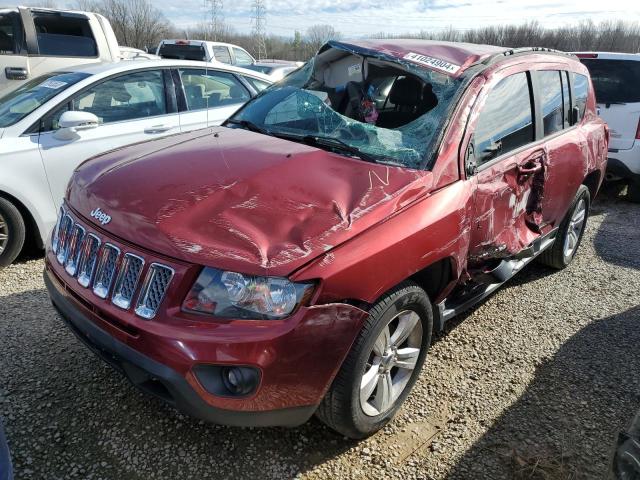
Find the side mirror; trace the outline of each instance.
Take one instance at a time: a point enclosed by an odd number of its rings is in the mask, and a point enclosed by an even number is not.
[[[59,129],[55,132],[54,137],[60,140],[74,140],[79,138],[77,132],[90,129],[97,128],[99,125],[99,118],[94,114],[89,112],[75,111],[67,111],[61,115],[59,122]]]
[[[477,161],[475,153],[475,139],[473,135],[470,139],[466,149],[465,156],[465,160],[466,170],[467,176],[473,176],[477,171]]]

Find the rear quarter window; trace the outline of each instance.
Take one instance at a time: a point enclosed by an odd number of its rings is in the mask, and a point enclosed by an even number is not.
[[[606,104],[611,103],[633,103],[640,102],[640,61],[624,60],[592,59],[583,59],[582,61],[589,70],[594,87],[597,102]]]
[[[48,13],[34,13],[33,15],[37,38],[38,47],[40,55],[72,57],[84,57],[93,58],[98,56],[96,42],[93,36],[89,22],[86,17],[70,14]]]

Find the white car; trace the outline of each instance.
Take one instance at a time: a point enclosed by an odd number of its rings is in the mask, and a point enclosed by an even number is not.
[[[611,53],[601,52],[581,52],[576,54],[589,70],[594,87],[600,115],[611,128],[608,159],[607,180],[625,180],[628,184],[628,199],[640,203],[640,54]]]
[[[243,104],[273,82],[267,77],[255,72],[224,65],[184,61],[150,60],[142,62],[123,62],[81,66],[50,73],[28,82],[0,99],[0,267],[10,264],[20,252],[26,238],[32,237],[41,247],[56,221],[57,212],[72,173],[79,164],[92,156],[133,143],[220,124]]]

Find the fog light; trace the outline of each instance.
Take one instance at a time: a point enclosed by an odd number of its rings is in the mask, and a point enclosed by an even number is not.
[[[234,396],[246,395],[252,392],[256,388],[258,381],[258,375],[255,369],[244,367],[224,367],[221,372],[223,383],[227,390]]]
[[[255,392],[260,382],[260,371],[256,368],[244,366],[232,366],[201,364],[195,366],[193,371],[197,379],[207,392],[218,396],[227,397],[238,397],[247,396]]]

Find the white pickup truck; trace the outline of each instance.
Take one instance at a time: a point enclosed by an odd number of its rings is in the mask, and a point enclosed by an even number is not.
[[[49,72],[74,65],[119,60],[120,52],[116,37],[111,26],[106,18],[96,13],[40,8],[17,7],[15,8],[0,8],[0,97],[29,80]]]

